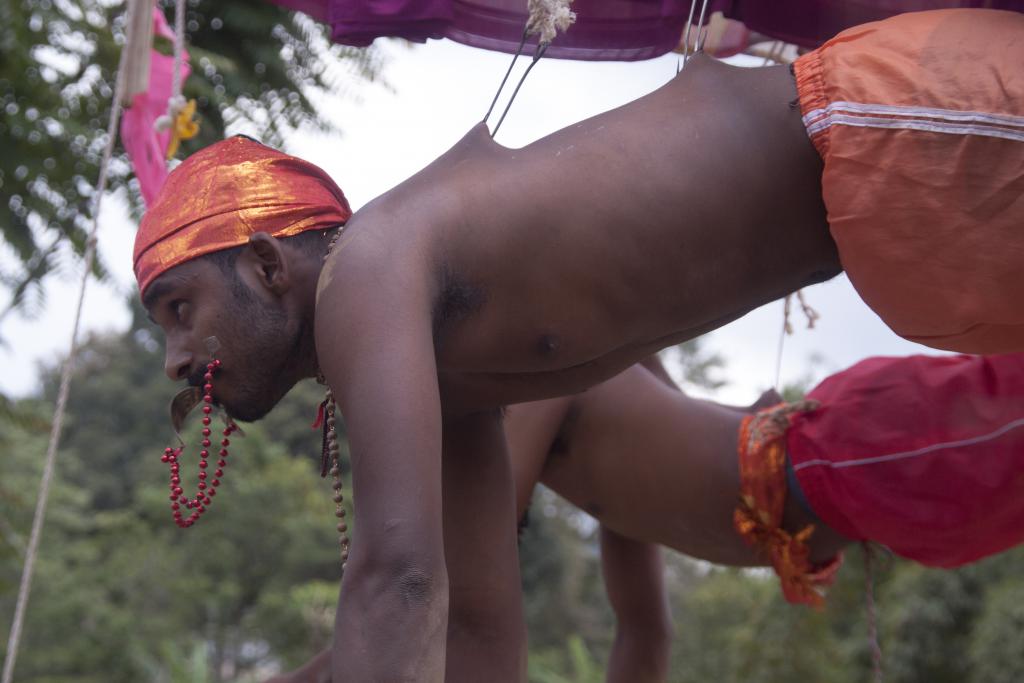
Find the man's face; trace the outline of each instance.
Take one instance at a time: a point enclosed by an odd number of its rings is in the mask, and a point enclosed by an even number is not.
[[[217,265],[202,257],[174,268],[161,275],[147,288],[144,304],[152,320],[161,327],[166,337],[165,371],[171,380],[187,380],[190,385],[202,387],[206,364],[212,359],[205,340],[214,335],[220,344],[214,356],[221,360],[221,368],[213,375],[213,398],[234,418],[245,421],[257,420],[266,415],[299,379],[294,369],[298,343],[297,325],[290,324],[289,317],[279,302],[267,293],[255,290],[238,277],[227,274]]]

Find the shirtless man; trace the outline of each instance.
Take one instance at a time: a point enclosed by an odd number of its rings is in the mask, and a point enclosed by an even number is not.
[[[1024,112],[1004,113],[1021,102],[1021,15],[976,10],[904,15],[830,43],[798,60],[796,82],[787,68],[735,69],[698,56],[674,81],[650,95],[517,150],[500,148],[479,125],[444,156],[352,217],[321,269],[324,243],[303,251],[282,238],[329,224],[287,221],[289,207],[277,207],[275,177],[257,177],[251,144],[237,138],[205,150],[179,166],[143,223],[136,246],[136,271],[146,306],[167,334],[167,374],[201,381],[208,335],[222,340],[214,399],[239,419],[258,419],[299,379],[323,373],[347,422],[359,532],[342,585],[332,662],[337,680],[438,681],[445,677],[445,640],[452,644],[449,608],[461,603],[472,616],[453,631],[483,639],[481,624],[494,629],[494,644],[520,630],[515,572],[499,570],[515,551],[514,516],[499,408],[507,404],[575,393],[606,379],[659,349],[712,329],[767,301],[840,272],[840,257],[862,292],[885,285],[869,302],[904,334],[971,351],[1020,347],[1019,263],[1012,261],[1021,217],[1019,147],[1007,154]],[[828,108],[805,122],[800,113],[842,84],[878,65],[880,56],[910,52],[913,74],[889,94],[932,96],[926,77],[946,85],[944,106],[998,112],[966,134],[934,134],[960,154],[956,178],[935,173],[953,152],[927,141],[929,188],[898,188],[885,178],[895,160],[849,157],[858,142],[843,139],[848,129],[911,131],[924,125],[912,117],[895,126]],[[476,523],[442,506],[442,491],[455,468],[440,466],[443,458],[490,469],[495,512],[484,517],[494,531],[485,564],[463,566],[454,559],[475,549],[460,546],[480,528],[449,534],[456,524]],[[876,252],[837,229],[878,209],[899,208],[899,217],[976,240],[969,251],[961,243]],[[521,664],[505,648],[469,647],[466,680],[516,680]],[[190,248],[215,217],[235,217],[230,239],[202,241],[204,254],[240,245],[225,270]],[[984,230],[967,231],[947,213],[977,206],[954,188],[988,189]],[[233,310],[241,300],[224,286],[234,274],[267,316],[257,335]],[[829,169],[848,170],[847,162],[880,183],[867,202]],[[886,258],[938,254],[940,246],[959,258],[930,271]],[[968,260],[971,285],[946,286],[958,263],[982,253],[985,260]],[[251,202],[226,214],[211,210],[226,199]],[[974,65],[968,89],[951,77]],[[920,135],[895,138],[920,153]],[[981,56],[959,54],[960,45],[981,46]],[[873,150],[906,154],[876,138]],[[824,166],[808,132],[826,154]],[[942,288],[927,278],[944,273]],[[246,182],[223,184],[233,173]]]
[[[821,405],[795,420],[787,432],[785,464],[775,481],[783,504],[776,531],[795,536],[810,525],[814,528],[807,542],[810,567],[839,566],[833,559],[850,542],[869,540],[888,546],[895,553],[931,566],[955,567],[1024,542],[1024,353],[990,357],[952,356],[869,359],[828,378],[808,394]],[[655,356],[581,394],[510,406],[506,411],[505,427],[516,487],[517,513],[523,515],[538,481],[598,519],[606,590],[617,619],[616,637],[608,664],[607,681],[644,683],[666,680],[671,636],[659,546],[666,546],[695,558],[731,566],[773,565],[772,552],[737,532],[736,508],[751,472],[738,461],[737,442],[743,423],[771,413],[781,398],[768,391],[750,408],[735,408],[689,397],[678,389]],[[848,465],[825,475],[836,492],[821,493],[820,452],[837,451],[832,463]],[[930,401],[946,406],[937,425],[909,418]],[[273,682],[330,681],[310,674],[327,669],[323,654],[299,675]],[[874,419],[870,429],[860,429],[863,405],[875,402],[885,406],[887,417]],[[815,593],[787,592],[802,602],[817,602]]]

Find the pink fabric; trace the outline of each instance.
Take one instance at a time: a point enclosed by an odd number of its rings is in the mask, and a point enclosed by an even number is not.
[[[121,139],[135,172],[143,198],[147,206],[152,205],[168,175],[166,153],[170,139],[170,131],[157,132],[153,126],[157,118],[167,113],[168,102],[172,93],[174,60],[173,55],[164,55],[154,49],[150,56],[149,91],[135,95],[121,122]],[[167,23],[159,4],[153,11],[153,34],[174,41],[174,35]],[[190,71],[187,52],[183,55],[182,72],[182,83],[188,76]]]
[[[334,42],[365,47],[378,37],[398,37],[417,42],[444,37],[476,47],[507,52],[516,51],[527,16],[525,0],[270,0],[281,5],[304,12],[330,25]],[[590,60],[639,60],[655,57],[673,50],[679,44],[690,9],[690,0],[575,0],[570,7],[578,16],[576,24],[555,39],[546,54],[551,57]],[[707,15],[720,10],[728,17],[744,22],[749,29],[812,49],[846,28],[909,11],[963,7],[986,7],[1024,11],[1024,0],[711,0]]]

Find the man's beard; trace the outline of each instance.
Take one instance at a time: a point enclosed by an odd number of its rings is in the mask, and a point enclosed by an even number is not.
[[[300,353],[300,330],[289,331],[287,313],[258,299],[243,282],[232,283],[231,288],[238,316],[233,316],[245,327],[235,331],[235,338],[229,342],[233,358],[245,367],[229,367],[226,363],[223,370],[230,392],[223,406],[234,419],[250,422],[261,419],[285,396],[299,378],[294,366]]]

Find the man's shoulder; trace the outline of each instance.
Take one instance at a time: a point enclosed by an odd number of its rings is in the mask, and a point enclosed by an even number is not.
[[[316,293],[316,318],[342,311],[348,314],[379,315],[381,309],[400,307],[403,302],[421,300],[430,293],[435,276],[421,253],[398,240],[386,240],[368,230],[360,231],[341,235],[335,246],[326,256],[319,276]]]

